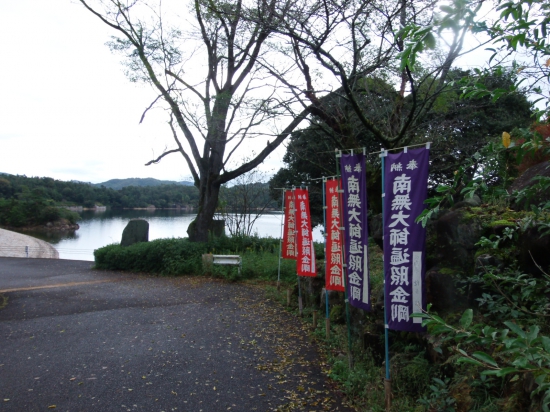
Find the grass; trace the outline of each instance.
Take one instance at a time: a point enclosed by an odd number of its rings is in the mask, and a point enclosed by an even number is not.
[[[2,294],[0,294],[0,309],[2,309],[7,306],[8,301],[8,297]]]

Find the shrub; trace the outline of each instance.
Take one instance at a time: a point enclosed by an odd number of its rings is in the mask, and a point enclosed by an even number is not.
[[[203,275],[202,262],[202,255],[207,253],[218,254],[240,254],[243,259],[243,267],[240,277],[236,268],[215,266],[211,271],[214,276],[235,280],[256,278],[264,280],[276,280],[278,276],[279,264],[279,250],[280,240],[271,238],[243,237],[222,237],[213,239],[206,243],[190,242],[187,238],[175,239],[160,239],[149,242],[138,243],[127,247],[122,247],[117,244],[108,245],[94,251],[96,268],[100,269],[121,270],[154,273],[165,275]],[[290,282],[296,280],[296,262],[287,260],[281,260],[281,280]]]

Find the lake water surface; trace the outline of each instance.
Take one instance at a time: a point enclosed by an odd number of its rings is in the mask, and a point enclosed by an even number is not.
[[[143,218],[149,222],[149,239],[187,237],[187,228],[196,215],[174,210],[108,210],[101,212],[87,211],[79,212],[83,219],[79,222],[80,228],[73,233],[23,233],[48,241],[58,250],[61,259],[84,260],[93,261],[93,250],[114,243],[120,243],[122,232],[130,219]],[[259,217],[254,226],[254,231],[261,237],[268,237],[281,238],[282,214],[267,214]],[[314,241],[323,242],[320,227],[313,230]]]

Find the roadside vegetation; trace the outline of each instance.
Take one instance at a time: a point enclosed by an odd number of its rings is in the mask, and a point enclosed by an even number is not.
[[[390,332],[389,346],[394,411],[547,411],[550,401],[550,261],[540,258],[547,255],[547,248],[537,252],[534,245],[546,245],[550,238],[550,178],[539,175],[522,189],[508,189],[527,169],[547,165],[550,154],[548,128],[540,124],[531,128],[513,130],[508,150],[499,142],[492,142],[477,152],[455,172],[452,180],[434,187],[425,212],[418,220],[428,227],[428,267],[440,267],[437,276],[449,285],[444,288],[432,285],[427,293],[435,296],[452,292],[452,304],[431,306],[423,316],[428,329],[426,334]],[[163,239],[122,248],[118,245],[110,245],[95,251],[96,268],[124,270],[172,276],[209,276],[234,281],[252,282],[263,286],[267,297],[281,304],[281,310],[289,310],[298,315],[298,286],[294,261],[282,260],[280,272],[281,284],[277,287],[279,268],[279,239],[243,236],[213,238],[206,242],[191,242],[187,239]],[[384,376],[385,366],[383,343],[382,254],[374,237],[370,244],[373,310],[369,313],[351,309],[349,343],[343,296],[331,297],[329,310],[330,336],[327,340],[324,321],[325,307],[321,292],[324,282],[323,244],[316,244],[318,278],[301,280],[301,292],[304,299],[303,322],[312,322],[313,312],[317,310],[318,324],[311,332],[326,361],[325,373],[337,383],[349,401],[360,410],[384,411]],[[460,214],[460,223],[469,231],[475,228],[470,261],[455,264],[440,256],[442,240],[435,229],[440,217]],[[241,274],[235,267],[214,266],[205,272],[202,254],[241,254],[243,262]],[[525,251],[525,247],[532,247],[532,258]],[[287,307],[287,289],[292,295]]]

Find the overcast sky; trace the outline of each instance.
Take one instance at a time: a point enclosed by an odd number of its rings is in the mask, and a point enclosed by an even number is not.
[[[98,183],[114,178],[145,177],[172,180],[190,180],[190,174],[181,156],[173,153],[157,165],[143,166],[146,162],[162,153],[165,146],[174,147],[165,114],[159,110],[148,114],[143,124],[139,124],[141,114],[156,96],[149,87],[130,83],[125,76],[120,56],[113,55],[105,44],[110,38],[111,30],[74,0],[0,0],[0,43],[2,48],[0,70],[0,172],[31,176],[47,176],[62,180],[77,180]],[[284,150],[280,149],[265,162],[263,170],[273,173],[281,166]]]
[[[190,180],[190,174],[182,157],[176,153],[167,157],[159,164],[145,167],[145,163],[162,153],[165,147],[175,148],[167,122],[166,114],[160,110],[149,112],[143,124],[138,124],[143,111],[157,96],[148,86],[133,84],[125,77],[120,55],[113,55],[105,44],[113,32],[75,0],[0,0],[0,43],[2,48],[0,70],[0,172],[31,176],[47,176],[62,180],[77,180],[98,183],[114,178],[147,177],[170,180]],[[281,147],[261,165],[264,173],[273,174],[281,166],[285,148]],[[174,4],[187,5],[185,0]]]

